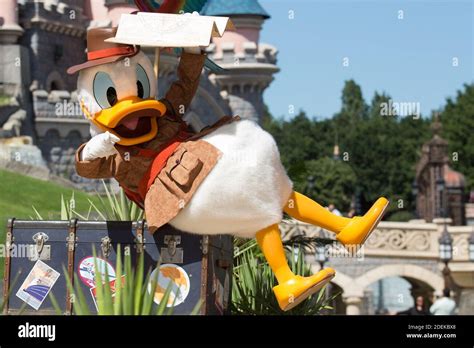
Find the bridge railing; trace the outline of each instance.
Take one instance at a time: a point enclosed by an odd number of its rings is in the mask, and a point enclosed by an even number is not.
[[[439,244],[438,240],[444,228],[444,223],[450,223],[450,219],[435,219],[433,223],[428,223],[422,220],[414,220],[407,222],[394,222],[382,221],[372,233],[364,245],[363,252],[365,256],[378,256],[404,258],[412,258],[439,259]],[[293,236],[300,234],[310,237],[315,237],[335,239],[335,234],[321,228],[294,220],[286,220],[279,225],[284,239],[285,240]],[[469,261],[468,254],[468,239],[471,233],[474,232],[474,226],[446,226],[453,239],[453,262],[465,262]]]

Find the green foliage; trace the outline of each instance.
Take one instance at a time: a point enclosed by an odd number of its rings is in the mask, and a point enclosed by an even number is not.
[[[295,187],[297,191],[302,192],[308,196],[318,201],[319,203],[327,206],[332,203],[337,207],[343,211],[348,211],[354,194],[353,189],[356,183],[356,177],[354,172],[350,166],[345,162],[341,161],[336,161],[328,157],[323,157],[316,160],[311,160],[306,163],[305,167],[306,181],[304,177],[296,182]],[[309,176],[311,180],[307,180]]]
[[[93,200],[89,200],[92,208],[99,216],[102,220],[125,221],[135,221],[143,219],[143,210],[137,206],[134,202],[130,201],[126,196],[122,188],[117,194],[113,194],[111,188],[102,180],[103,185],[106,193],[106,199],[98,195],[100,203],[99,205],[94,204]]]
[[[97,198],[81,191],[63,187],[54,183],[33,178],[16,173],[0,169],[0,242],[4,242],[7,220],[13,217],[19,219],[38,218],[50,220],[60,219],[65,212],[58,208],[58,200],[61,205],[68,203],[63,197],[74,197],[74,211],[78,214],[86,214],[89,210],[89,199],[94,202]],[[3,275],[3,258],[0,258],[0,275]],[[38,213],[32,212],[32,206],[36,208]]]
[[[415,173],[415,165],[423,142],[429,134],[426,121],[422,119],[415,119],[411,117],[400,117],[381,114],[381,105],[389,102],[390,97],[386,95],[380,95],[376,93],[371,103],[367,119],[357,123],[351,133],[341,145],[342,151],[347,151],[349,158],[348,163],[353,169],[357,177],[357,186],[361,192],[362,203],[365,211],[379,196],[387,196],[391,201],[390,210],[398,210],[397,202],[400,198],[409,205],[411,204],[411,186]]]
[[[415,218],[415,215],[411,212],[404,210],[400,211],[395,212],[388,217],[387,220],[390,221],[401,222],[405,222]]]
[[[88,220],[91,212],[91,207],[89,207],[87,214],[84,216],[79,213],[75,211],[75,206],[76,202],[75,198],[74,191],[73,191],[69,200],[65,200],[64,196],[61,193],[60,206],[60,220],[69,220],[73,218],[83,219],[84,220]],[[34,216],[29,216],[33,220],[35,219],[40,220],[45,220],[43,216],[37,209],[33,204],[32,208],[34,212]]]
[[[167,288],[159,305],[154,309],[154,296],[158,280],[157,277],[151,277],[150,271],[144,274],[144,257],[141,253],[136,268],[132,267],[131,257],[129,253],[124,253],[124,262],[122,262],[122,254],[119,249],[117,254],[116,267],[116,272],[115,295],[113,295],[106,267],[106,273],[104,277],[96,262],[95,265],[95,281],[97,293],[97,299],[98,315],[168,315],[173,313],[173,306],[166,308],[171,291],[171,285]],[[95,313],[90,311],[86,301],[86,297],[80,286],[80,282],[76,274],[74,277],[74,283],[69,277],[66,269],[64,269],[68,289],[74,300],[73,305],[73,310],[76,315],[90,315]],[[51,292],[50,297],[57,313],[61,315],[61,310],[56,299]],[[191,314],[197,314],[201,304],[199,302]],[[123,282],[119,281],[123,275]]]
[[[251,240],[238,244],[238,250],[234,255],[234,275],[232,289],[232,297],[231,310],[233,314],[244,315],[313,315],[320,314],[322,310],[331,309],[329,304],[338,294],[327,298],[326,288],[321,289],[319,293],[310,297],[297,306],[290,310],[285,312],[280,309],[273,293],[272,288],[277,284],[273,272],[261,253],[255,240]],[[298,275],[308,276],[312,273],[304,260],[304,255],[301,251],[296,257],[293,247],[289,257],[291,270]]]
[[[313,122],[306,116],[304,112],[301,112],[290,121],[281,120],[268,125],[273,127],[268,131],[273,131],[273,135],[278,143],[281,153],[283,152],[282,161],[290,176],[301,176],[305,171],[305,162],[317,156],[318,141],[313,135]]]
[[[96,220],[123,221],[135,221],[143,219],[143,211],[133,202],[128,199],[121,188],[118,193],[113,194],[110,185],[108,185],[102,180],[103,185],[106,193],[105,198],[98,194],[94,199],[99,203],[95,203],[92,199],[87,199],[90,205],[86,215],[80,214],[75,210],[76,202],[73,191],[70,200],[65,200],[63,195],[61,195],[60,206],[60,220],[68,220],[72,218],[77,218],[83,220],[87,220],[91,219],[93,213],[98,216],[94,217]],[[35,215],[32,219],[44,220],[43,217],[33,205],[33,210]]]
[[[61,212],[58,208],[58,201],[62,197],[74,197],[74,210],[82,214],[86,214],[89,207],[88,199],[96,201],[95,197],[81,191],[68,188],[46,181],[44,181],[8,171],[0,170],[0,222],[2,226],[0,229],[2,232],[8,218],[15,217],[21,219],[26,219],[31,217],[31,206],[37,207],[42,216],[48,220],[61,218]]]
[[[10,103],[11,99],[12,98],[6,95],[0,95],[0,106],[8,105]]]
[[[348,80],[343,89],[341,110],[330,119],[318,120],[310,119],[302,112],[291,120],[273,119],[267,115],[262,126],[274,136],[279,147],[283,163],[295,185],[296,189],[308,194],[315,200],[323,204],[334,203],[340,210],[346,210],[350,199],[359,192],[363,211],[367,210],[378,197],[385,195],[391,202],[387,215],[400,211],[399,200],[403,200],[403,209],[414,209],[411,187],[415,174],[415,165],[420,157],[422,144],[432,136],[429,130],[430,120],[413,116],[400,117],[393,113],[386,115],[381,113],[382,107],[387,106],[391,96],[375,93],[369,106],[364,102],[361,89],[353,80]],[[459,152],[464,159],[469,153],[470,157],[457,166],[465,173],[474,173],[474,153],[473,139],[469,135],[473,128],[474,117],[467,117],[473,109],[472,95],[474,87],[466,87],[466,91],[458,96],[456,104],[463,103],[462,107],[448,105],[446,110],[454,114],[463,115],[461,120],[452,123],[464,124],[461,138],[464,143],[472,145],[468,149],[458,141],[452,148],[463,148]],[[340,162],[332,161],[332,151],[336,142],[340,148]],[[308,190],[308,176],[315,176],[314,187]],[[459,111],[468,109],[467,114]],[[474,174],[469,174],[474,179]]]
[[[345,82],[343,89],[341,98],[342,104],[341,111],[335,115],[335,119],[339,126],[345,127],[343,129],[348,126],[353,126],[366,117],[367,115],[368,108],[364,100],[360,86],[352,79]]]
[[[465,84],[463,90],[458,91],[455,99],[449,98],[441,113],[441,119],[443,127],[443,131],[441,135],[449,142],[449,150],[451,154],[458,153],[458,160],[452,160],[450,164],[454,169],[459,171],[466,176],[467,186],[468,190],[474,190],[474,139],[473,135],[474,131],[474,84],[469,85]]]

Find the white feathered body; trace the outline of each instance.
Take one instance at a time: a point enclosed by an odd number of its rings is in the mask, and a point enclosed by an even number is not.
[[[223,126],[202,138],[220,150],[222,154],[218,162],[196,191],[190,201],[176,217],[170,221],[171,225],[181,230],[198,234],[230,234],[242,237],[252,238],[260,230],[270,225],[281,222],[282,216],[282,211],[292,191],[292,183],[288,177],[284,168],[281,163],[278,148],[272,136],[258,126],[253,120],[240,120]]]

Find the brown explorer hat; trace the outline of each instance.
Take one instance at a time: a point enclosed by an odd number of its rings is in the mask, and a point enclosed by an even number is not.
[[[87,61],[84,63],[70,67],[67,71],[68,74],[73,74],[83,69],[103,64],[115,62],[122,59],[136,55],[139,51],[139,47],[131,45],[122,44],[109,42],[105,42],[104,40],[115,37],[117,31],[117,27],[110,28],[95,28],[87,30]]]

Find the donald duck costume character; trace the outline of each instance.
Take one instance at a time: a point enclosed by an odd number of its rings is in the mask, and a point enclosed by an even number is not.
[[[281,163],[278,149],[274,139],[255,122],[234,117],[223,117],[215,124],[198,133],[190,133],[182,117],[187,110],[198,87],[200,76],[206,57],[199,48],[184,48],[178,67],[178,77],[161,100],[156,100],[157,82],[151,62],[139,47],[103,41],[115,35],[116,28],[89,29],[87,36],[87,61],[68,70],[72,74],[78,72],[78,94],[84,114],[91,123],[92,138],[78,149],[76,155],[76,168],[79,175],[88,178],[115,178],[129,197],[145,210],[150,233],[167,223],[182,231],[198,234],[229,234],[246,238],[255,238],[278,281],[273,290],[282,310],[289,310],[320,289],[334,277],[335,270],[326,268],[311,276],[305,277],[295,275],[288,266],[278,226],[285,212],[295,219],[319,226],[335,233],[337,240],[346,246],[355,246],[364,243],[383,215],[389,201],[380,197],[364,216],[351,218],[336,216],[314,201],[293,190],[291,181]]]

